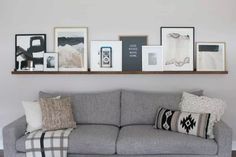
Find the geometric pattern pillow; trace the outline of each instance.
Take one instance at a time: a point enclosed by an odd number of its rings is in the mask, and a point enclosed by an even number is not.
[[[42,129],[45,131],[56,130],[70,128],[75,128],[76,126],[76,122],[75,122],[69,97],[66,98],[58,99],[49,98],[41,99],[40,100],[40,105],[42,112]]]
[[[165,130],[178,132],[187,134],[192,135],[199,136],[197,137],[207,138],[207,131],[209,122],[210,114],[208,113],[199,114],[199,113],[184,112],[180,111],[175,111],[163,108],[160,108],[158,111],[156,116],[154,128],[159,129]]]

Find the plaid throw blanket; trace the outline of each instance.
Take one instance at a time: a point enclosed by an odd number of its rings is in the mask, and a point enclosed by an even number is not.
[[[30,133],[27,137],[25,142],[26,152],[26,157],[67,157],[68,142],[68,138],[70,134],[73,129],[72,128],[68,128],[70,129],[51,131],[46,131],[46,132],[41,130]]]

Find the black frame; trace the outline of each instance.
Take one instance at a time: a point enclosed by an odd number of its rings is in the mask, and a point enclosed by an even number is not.
[[[16,57],[17,49],[17,37],[20,36],[40,36],[38,35],[43,36],[44,36],[44,47],[43,47],[45,50],[45,54],[46,52],[47,48],[46,50],[47,46],[46,47],[47,43],[46,34],[15,34],[15,71],[17,71],[17,55]]]
[[[124,41],[123,43],[122,38],[145,38],[146,41],[145,46],[148,45],[148,35],[121,35],[120,37],[119,35],[119,40],[122,41],[122,71],[137,71],[142,71],[142,49],[141,52],[141,58],[140,56],[141,60],[141,62],[140,60],[141,64],[140,66],[137,70],[137,68],[134,68],[136,70],[133,70],[133,68],[131,70],[129,69],[125,69],[124,66],[124,49],[123,51]],[[144,46],[143,44],[142,46]]]
[[[160,45],[162,45],[162,29],[165,28],[187,28],[191,29],[189,28],[193,29],[193,71],[196,71],[196,61],[195,46],[195,27],[173,27],[175,26],[169,27],[162,27],[164,26],[160,27]]]

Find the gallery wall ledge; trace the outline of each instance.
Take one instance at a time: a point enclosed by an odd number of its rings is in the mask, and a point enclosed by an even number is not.
[[[36,74],[41,75],[51,75],[56,74],[54,75],[73,74],[228,74],[228,71],[129,71],[115,72],[117,71],[111,72],[105,72],[99,71],[101,72],[87,71],[12,71],[12,74],[17,75],[26,75],[28,74],[32,75]]]

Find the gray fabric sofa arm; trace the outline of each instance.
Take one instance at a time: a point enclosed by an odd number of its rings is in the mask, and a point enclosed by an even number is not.
[[[4,157],[15,157],[17,152],[16,149],[16,140],[22,136],[24,135],[26,128],[27,123],[26,122],[25,116],[22,117],[11,123],[3,128],[3,137],[4,153]]]
[[[215,140],[216,140],[218,147],[218,156],[221,157],[231,157],[232,151],[232,130],[227,124],[222,121],[221,121],[217,123],[216,123],[214,127]]]

